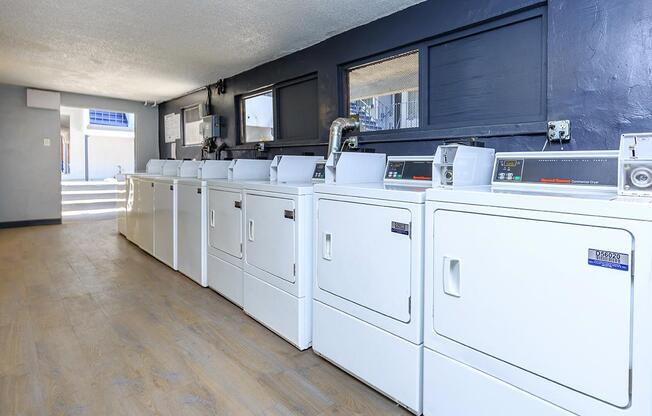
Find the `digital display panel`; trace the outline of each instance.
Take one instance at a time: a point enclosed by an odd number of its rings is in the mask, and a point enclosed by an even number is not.
[[[419,180],[428,181],[432,181],[432,162],[428,160],[423,161],[391,161],[389,162],[386,170],[385,179]]]
[[[505,183],[529,183],[533,184],[605,186],[617,186],[618,174],[618,162],[616,157],[565,157],[505,159],[496,159],[494,182]]]

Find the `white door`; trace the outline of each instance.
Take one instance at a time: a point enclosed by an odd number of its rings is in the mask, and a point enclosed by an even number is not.
[[[154,207],[154,203],[153,199],[154,195],[153,181],[142,181],[140,184],[138,199],[139,197],[139,221],[140,245],[142,249],[151,254],[153,254],[153,239]]]
[[[209,242],[211,247],[237,258],[242,258],[242,234],[243,230],[242,223],[242,199],[240,191],[229,191],[209,189]]]
[[[296,243],[295,224],[295,201],[291,198],[274,197],[250,194],[246,194],[245,200],[246,212],[246,259],[247,263],[291,283],[295,283],[295,247]]]
[[[433,330],[441,336],[555,382],[623,408],[629,401],[630,337],[632,275],[626,263],[630,260],[633,247],[632,235],[625,230],[577,224],[444,210],[436,210],[434,214],[434,265],[433,302]],[[590,250],[599,250],[598,260],[591,260],[596,254]],[[604,262],[619,257],[621,265],[615,260]]]
[[[154,182],[154,234],[155,238],[154,245],[154,256],[161,261],[169,266],[174,268],[174,220],[173,216],[174,194],[174,185],[170,183],[164,183]]]
[[[320,289],[401,322],[410,322],[411,244],[409,227],[412,221],[410,211],[405,208],[322,199],[318,201],[316,274],[317,284]]]
[[[201,284],[201,246],[201,196],[202,189],[200,184],[196,185],[180,184],[178,188],[178,267],[179,271]]]

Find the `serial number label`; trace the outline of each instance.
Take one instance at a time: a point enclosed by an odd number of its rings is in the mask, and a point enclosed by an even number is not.
[[[391,232],[404,235],[410,235],[410,224],[392,221],[391,224]]]
[[[588,264],[595,266],[602,267],[624,271],[629,271],[629,254],[595,249],[588,249]]]

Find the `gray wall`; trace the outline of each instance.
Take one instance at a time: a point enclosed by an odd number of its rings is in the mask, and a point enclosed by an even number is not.
[[[26,87],[0,84],[0,175],[3,179],[0,183],[0,224],[25,221],[55,220],[61,218],[60,171],[60,118],[59,111],[28,108],[26,104]],[[135,113],[136,119],[136,141],[135,150],[136,170],[144,170],[147,160],[158,157],[158,109],[144,106],[139,102],[67,93],[61,93],[61,102],[62,106],[105,109]],[[48,148],[42,144],[45,138],[51,139],[51,144]]]
[[[57,219],[61,217],[59,135],[60,126],[59,111],[28,108],[26,104],[26,88],[0,84],[0,178],[0,223],[31,220]],[[45,147],[42,141],[48,137],[51,141],[50,147]]]
[[[61,93],[61,106],[81,108],[92,108],[132,113],[135,113],[135,171],[144,171],[148,160],[154,158],[158,158],[159,153],[158,138],[158,108],[147,107],[141,102],[69,93]]]

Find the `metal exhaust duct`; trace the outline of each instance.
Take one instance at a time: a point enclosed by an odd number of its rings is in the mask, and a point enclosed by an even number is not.
[[[334,152],[340,151],[341,145],[342,136],[343,132],[359,128],[360,124],[358,115],[354,115],[350,117],[343,117],[335,119],[332,123],[330,128],[329,137],[329,142],[327,158]]]

